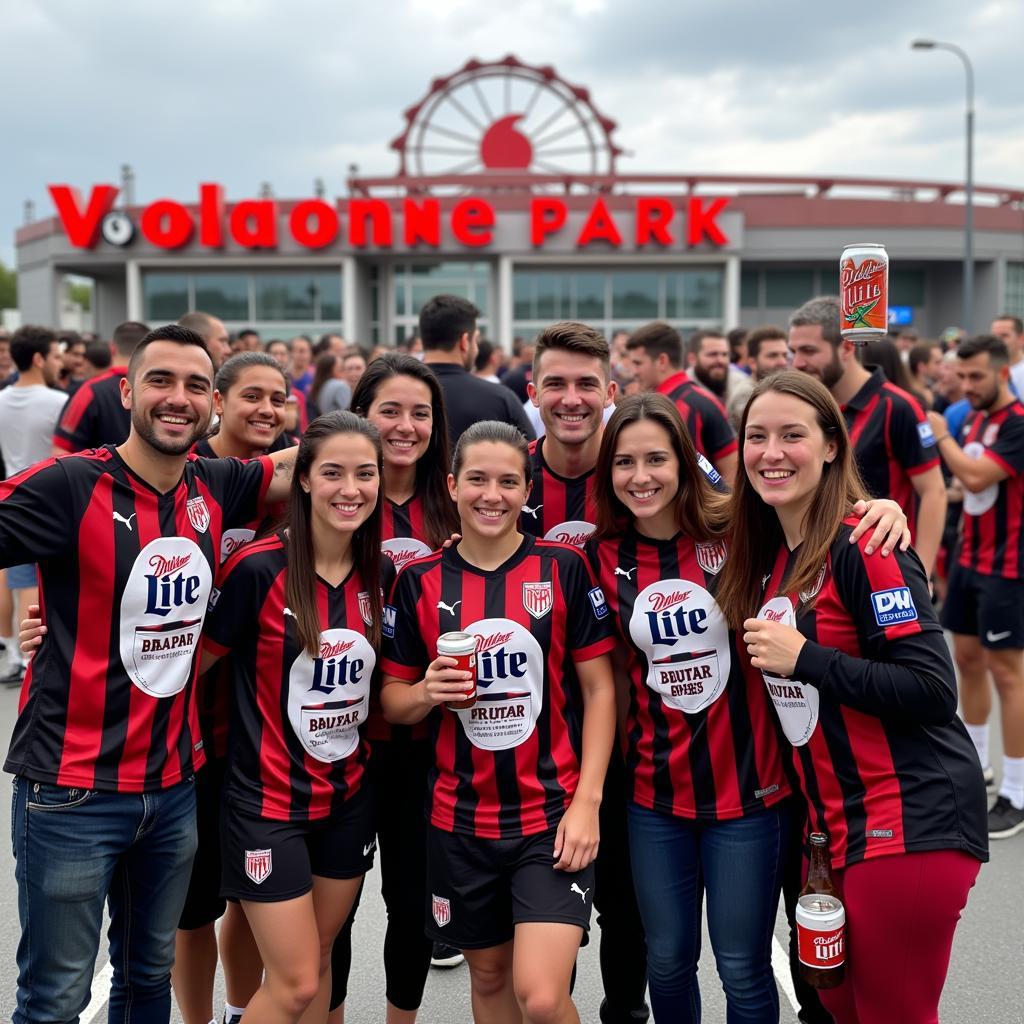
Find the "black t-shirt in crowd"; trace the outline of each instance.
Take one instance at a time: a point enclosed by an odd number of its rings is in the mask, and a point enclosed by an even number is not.
[[[462,367],[448,363],[431,363],[426,363],[437,377],[444,393],[451,442],[454,447],[463,432],[474,423],[485,420],[496,420],[509,423],[518,428],[528,440],[533,440],[534,432],[525,411],[512,392],[506,387],[475,377]]]

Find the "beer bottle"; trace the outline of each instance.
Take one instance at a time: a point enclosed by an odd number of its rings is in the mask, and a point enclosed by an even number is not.
[[[831,989],[841,984],[845,975],[845,910],[833,882],[827,835],[821,833],[810,833],[810,862],[807,879],[798,899],[796,910],[799,968],[801,976],[809,986],[820,989]]]

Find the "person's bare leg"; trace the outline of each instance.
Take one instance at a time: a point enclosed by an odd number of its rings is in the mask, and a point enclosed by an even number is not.
[[[954,657],[958,671],[960,700],[965,723],[979,726],[987,724],[992,709],[992,688],[989,680],[986,653],[982,647],[978,637],[964,634],[953,634]]]
[[[245,1008],[262,983],[264,970],[259,950],[246,916],[239,903],[228,901],[226,910],[221,922],[219,938],[219,953],[225,980],[226,1003],[234,1007]]]
[[[501,945],[478,950],[463,950],[470,971],[473,1017],[476,1024],[522,1024],[523,1018],[515,993],[512,974],[513,960],[513,943],[510,941]]]
[[[570,994],[570,984],[573,967],[580,947],[583,931],[582,927],[561,923],[530,923],[518,924],[515,929],[513,974],[515,994],[523,1015],[524,1024],[579,1024],[580,1019]]]
[[[184,1024],[208,1024],[214,1017],[213,996],[217,962],[217,942],[214,923],[199,928],[186,930],[178,929],[175,938],[175,957],[171,972],[172,987]]]

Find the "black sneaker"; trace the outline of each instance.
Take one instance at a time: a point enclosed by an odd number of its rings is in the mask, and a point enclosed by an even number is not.
[[[1000,795],[996,800],[988,815],[988,834],[990,839],[1008,838],[1024,830],[1024,809],[1016,809],[1007,797]]]
[[[638,1007],[625,1012],[615,1011],[606,998],[601,1001],[599,1009],[599,1018],[602,1024],[647,1024],[650,1017],[650,1007],[644,1002]]]
[[[434,942],[432,951],[431,966],[435,967],[452,968],[459,966],[464,962],[464,956],[461,951],[451,946],[438,942]]]

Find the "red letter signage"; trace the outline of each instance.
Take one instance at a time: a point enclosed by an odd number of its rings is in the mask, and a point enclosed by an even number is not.
[[[605,203],[604,199],[598,198],[595,202],[587,219],[583,226],[577,239],[577,246],[584,247],[595,241],[604,241],[615,247],[619,247],[622,243],[622,239],[614,220]]]
[[[58,214],[68,240],[73,246],[81,248],[93,248],[98,240],[102,220],[112,209],[119,190],[113,185],[102,185],[94,186],[91,192],[88,204],[83,211],[79,190],[66,185],[52,185],[47,188],[57,208]]]
[[[728,245],[728,239],[718,226],[716,220],[718,214],[724,209],[728,202],[728,198],[719,198],[709,201],[708,208],[703,207],[705,200],[698,197],[690,197],[688,204],[687,243],[692,246],[700,244],[706,236],[707,240],[716,245]]]
[[[403,203],[404,221],[404,242],[409,248],[421,243],[436,247],[440,245],[440,205],[438,199],[425,199],[419,202],[406,198]]]
[[[190,240],[194,231],[194,224],[192,216],[182,204],[171,200],[163,199],[155,202],[144,209],[140,223],[141,231],[145,239],[158,248],[175,249],[185,246]]]
[[[662,246],[672,246],[673,239],[668,226],[675,212],[673,205],[669,199],[662,197],[642,197],[637,200],[636,215],[636,245],[640,246],[648,244],[652,239]]]
[[[278,213],[276,201],[268,199],[241,201],[232,208],[229,221],[231,234],[236,243],[243,247],[252,249],[261,248],[272,249],[277,247],[277,229]]]
[[[200,185],[200,244],[212,248],[219,248],[223,246],[223,235],[224,191],[221,185],[209,183],[205,183]]]
[[[372,220],[372,243],[375,247],[390,248],[392,244],[392,235],[391,212],[389,206],[382,199],[351,199],[348,204],[349,224],[349,241],[352,246],[363,247],[367,245],[366,219]]]
[[[452,228],[455,238],[465,246],[478,247],[489,245],[493,239],[493,227],[495,220],[494,210],[490,203],[480,199],[465,199],[456,204],[452,212]]]
[[[531,245],[536,246],[542,246],[548,235],[556,232],[564,226],[567,218],[567,206],[564,201],[556,198],[539,198],[531,201],[530,211],[531,229]]]
[[[319,249],[331,244],[336,240],[339,230],[339,218],[336,210],[323,200],[316,199],[299,202],[292,210],[290,216],[290,231],[297,244],[310,248]],[[310,226],[311,219],[314,226]]]

